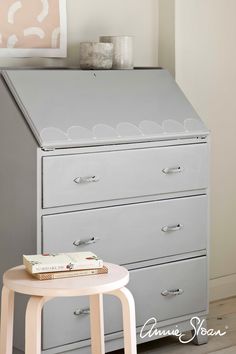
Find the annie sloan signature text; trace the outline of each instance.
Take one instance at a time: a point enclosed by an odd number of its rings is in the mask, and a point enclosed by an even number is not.
[[[184,333],[181,333],[177,327],[177,325],[175,329],[169,330],[162,330],[157,328],[157,320],[155,317],[151,317],[153,318],[148,319],[145,323],[141,330],[140,335],[141,338],[149,337],[150,338],[154,336],[174,336],[178,337],[180,342],[184,344],[186,344],[192,341],[195,337],[199,335],[206,336],[223,336],[227,333],[226,332],[222,332],[219,330],[210,329],[206,329],[204,326],[204,320],[202,320],[198,317],[194,317],[190,319],[190,324],[192,328],[192,337],[189,339],[184,339],[185,335]],[[149,328],[147,331],[147,327]]]

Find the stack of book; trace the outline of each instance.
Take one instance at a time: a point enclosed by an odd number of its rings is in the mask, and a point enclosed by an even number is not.
[[[108,269],[104,266],[103,261],[99,258],[92,252],[78,252],[76,253],[65,253],[53,254],[31,255],[23,255],[23,263],[27,271],[35,277],[40,280],[46,280],[63,278],[70,277],[75,277],[87,275],[92,275],[108,273]]]

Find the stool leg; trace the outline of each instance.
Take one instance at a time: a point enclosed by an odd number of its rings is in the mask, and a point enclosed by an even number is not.
[[[13,346],[13,334],[14,312],[14,292],[4,286],[2,290],[1,309],[1,322],[0,343],[0,354],[12,354]]]
[[[32,296],[29,300],[27,306],[26,312],[25,335],[25,354],[41,354],[41,313],[43,305],[47,300],[48,299],[43,297],[37,296]]]
[[[98,294],[96,295],[91,295],[90,298],[90,320],[91,340],[92,354],[104,354],[105,352],[104,337],[104,326],[103,305],[103,296],[102,294]]]
[[[132,294],[126,287],[119,289],[109,293],[110,294],[115,296],[119,298],[121,302],[122,306],[123,318],[124,342],[124,344],[125,354],[137,354],[136,335],[136,327],[135,308],[135,304],[134,299]]]

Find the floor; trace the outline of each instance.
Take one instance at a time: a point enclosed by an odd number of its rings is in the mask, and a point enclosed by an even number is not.
[[[211,328],[215,330],[221,330],[222,332],[227,331],[226,335],[222,337],[217,336],[209,338],[208,344],[200,346],[196,346],[192,344],[181,344],[176,337],[169,337],[161,339],[144,344],[138,346],[138,354],[187,354],[191,353],[196,354],[205,354],[209,353],[214,354],[236,354],[236,297],[232,298],[212,303],[210,306],[210,313],[208,317],[208,329]],[[111,354],[123,354],[123,351],[116,351]]]

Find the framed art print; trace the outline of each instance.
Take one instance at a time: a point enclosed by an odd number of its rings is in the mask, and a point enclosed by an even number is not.
[[[66,0],[0,0],[0,57],[66,57],[67,53],[67,32],[66,9]]]

